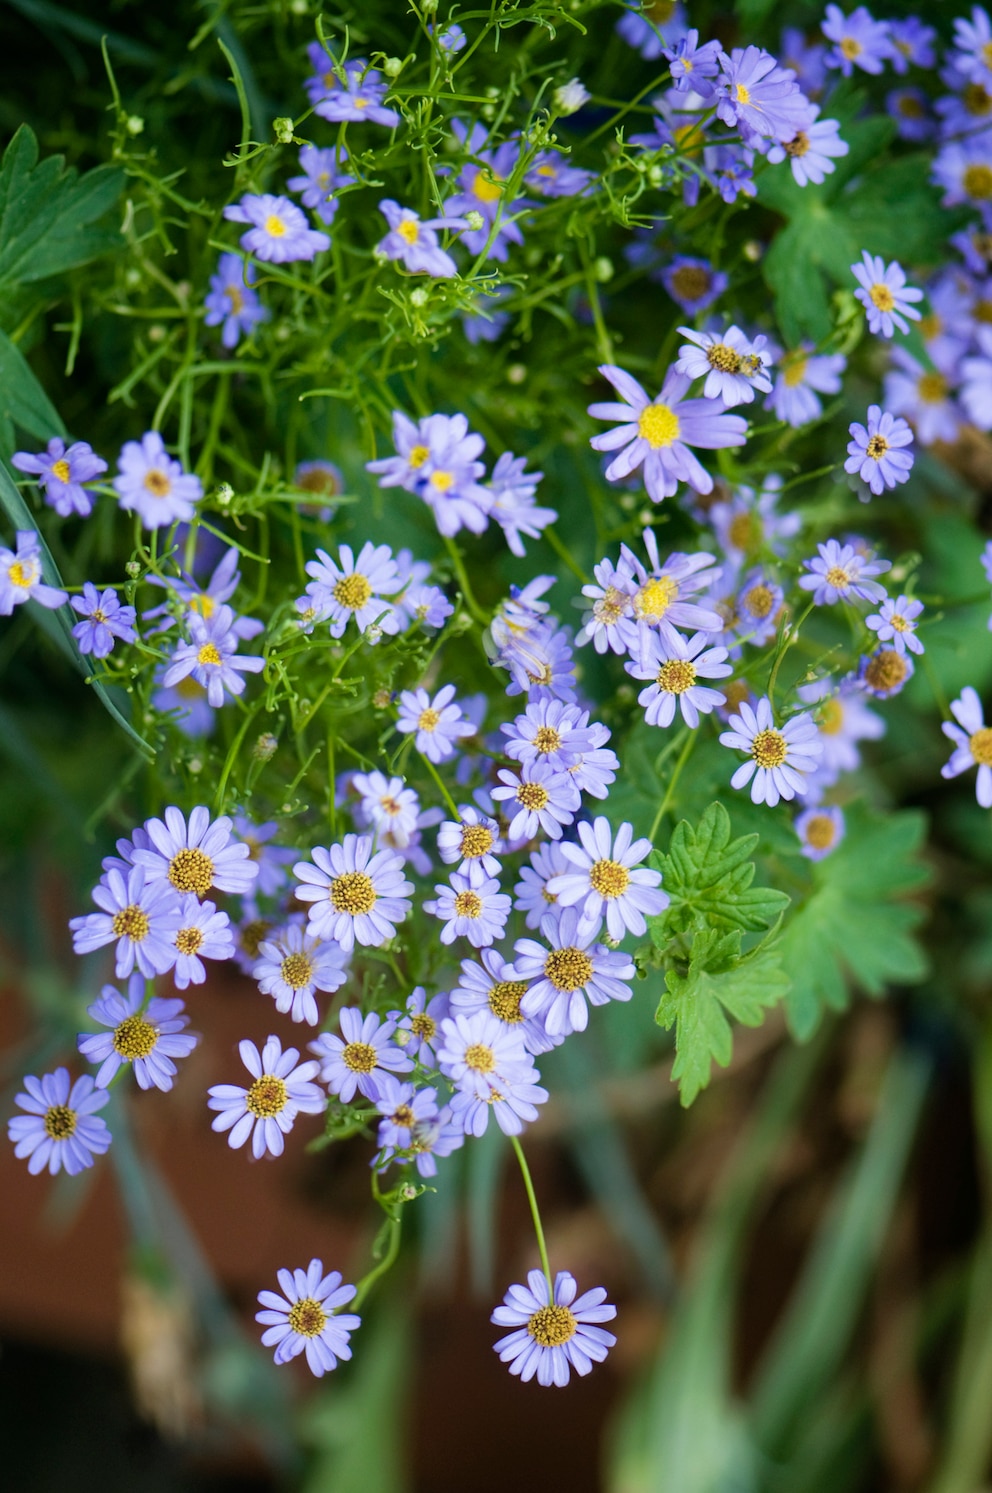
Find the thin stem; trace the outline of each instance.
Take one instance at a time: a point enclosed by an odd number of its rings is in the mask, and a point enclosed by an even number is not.
[[[812,599],[793,627],[783,629],[783,637],[777,654],[774,661],[768,685],[768,695],[769,703],[774,714],[774,692],[780,666],[789,647],[797,640],[801,627],[810,614],[816,603]]]
[[[586,584],[588,579],[576,562],[552,525],[547,525],[542,532],[555,551],[581,583]]]
[[[532,1178],[519,1140],[516,1135],[511,1135],[510,1140],[519,1165],[528,1199],[538,1245],[543,1272],[548,1283],[549,1301],[554,1301],[554,1286],[543,1228]]]
[[[381,1261],[368,1272],[358,1283],[355,1296],[349,1306],[349,1310],[358,1310],[374,1283],[391,1269],[398,1255],[401,1235],[401,1216],[397,1215],[389,1219],[390,1229],[388,1248]]]
[[[649,838],[653,843],[663,818],[670,805],[676,787],[683,768],[692,750],[698,735],[698,731],[686,728],[686,738],[667,785],[665,793],[660,804],[649,832]]]
[[[445,543],[464,599],[473,618],[483,626],[487,626],[489,620],[476,600],[467,575],[461,555],[452,538],[445,536]]]
[[[418,754],[433,778],[451,812],[453,818],[456,822],[460,820],[460,814],[450,793],[430,759],[423,754],[418,752]]]

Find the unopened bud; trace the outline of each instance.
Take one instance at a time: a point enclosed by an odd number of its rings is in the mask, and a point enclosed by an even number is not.
[[[203,770],[203,763],[201,759],[197,757],[192,757],[188,763],[188,769],[191,774],[197,775]]]
[[[272,127],[277,143],[284,145],[292,144],[294,135],[294,122],[292,118],[286,117],[278,117],[272,121]]]
[[[483,228],[485,221],[482,214],[477,210],[471,210],[465,214],[465,219],[470,230],[477,231]]]
[[[391,701],[390,690],[383,688],[376,691],[372,698],[373,705],[378,709],[385,709],[390,705]]]
[[[125,568],[125,573],[129,579],[136,579],[140,576],[142,567],[140,563],[134,559],[126,563]]]
[[[429,298],[428,293],[424,288],[418,287],[411,292],[410,299],[411,303],[414,307],[421,308],[427,304]]]
[[[597,258],[594,264],[594,269],[595,277],[599,283],[608,283],[612,278],[614,274],[614,266],[611,260],[604,256]]]
[[[278,738],[271,733],[266,732],[259,735],[252,749],[252,755],[258,762],[267,762],[273,757],[278,747]]]
[[[382,65],[382,71],[387,77],[392,79],[397,77],[400,73],[404,65],[403,59],[394,56],[386,59]]]
[[[554,90],[553,97],[554,110],[560,115],[566,116],[574,113],[589,101],[590,94],[577,78],[573,78],[568,82]]]
[[[218,486],[215,496],[215,500],[219,506],[227,506],[234,499],[234,490],[230,483],[224,482]]]
[[[527,376],[527,369],[525,365],[519,362],[510,365],[507,369],[506,374],[507,380],[513,385],[519,385],[523,383]]]
[[[128,115],[126,122],[126,127],[129,134],[133,136],[139,136],[143,131],[146,123],[142,117],[135,115]]]
[[[763,246],[758,240],[747,240],[743,246],[743,253],[745,258],[752,263],[758,262],[761,258],[764,251]]]

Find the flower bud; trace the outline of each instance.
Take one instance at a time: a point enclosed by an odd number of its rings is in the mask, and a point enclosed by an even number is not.
[[[404,65],[403,59],[394,56],[385,59],[382,65],[382,72],[390,79],[396,78],[400,73]]]
[[[294,122],[292,118],[286,117],[278,117],[272,121],[272,127],[277,143],[287,146],[293,142],[294,132]]]
[[[414,307],[421,308],[427,304],[429,298],[428,293],[423,287],[418,287],[412,291],[410,297],[411,303]]]
[[[552,97],[554,109],[560,116],[567,116],[573,114],[589,101],[590,94],[577,78],[573,78],[563,85],[554,90]]]
[[[134,559],[126,563],[125,568],[126,575],[130,579],[136,579],[140,576],[142,567],[140,563]]]
[[[477,231],[483,228],[485,221],[482,214],[477,210],[472,209],[464,215],[470,230]]]
[[[252,755],[256,761],[267,762],[273,757],[278,747],[278,738],[271,733],[266,732],[259,735],[252,748]]]
[[[128,115],[126,122],[126,127],[129,134],[133,136],[138,136],[143,132],[145,125],[145,121],[141,116],[135,115]]]
[[[608,283],[612,278],[614,274],[614,266],[611,260],[605,256],[601,256],[596,259],[593,267],[596,280],[600,283]]]

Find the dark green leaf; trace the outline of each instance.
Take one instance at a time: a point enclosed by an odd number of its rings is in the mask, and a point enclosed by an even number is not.
[[[61,420],[19,349],[4,333],[0,330],[0,454],[9,457],[14,449],[14,426],[18,427],[41,442],[46,442],[54,435],[65,436],[66,432]]]
[[[123,241],[117,228],[98,223],[117,203],[123,184],[123,173],[116,167],[102,166],[81,176],[74,168],[65,169],[62,156],[49,156],[38,164],[38,145],[32,130],[22,124],[7,147],[0,170],[0,287],[37,281],[87,263],[103,253],[120,247]]]

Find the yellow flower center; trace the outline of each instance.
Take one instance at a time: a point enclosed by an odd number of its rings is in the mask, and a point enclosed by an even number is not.
[[[490,203],[499,199],[503,191],[502,181],[487,167],[481,169],[477,172],[473,187],[473,192],[481,202]]]
[[[202,897],[210,888],[213,882],[214,865],[210,857],[198,848],[185,848],[176,853],[169,862],[168,877],[171,884],[179,891],[184,893],[193,892]]]
[[[823,735],[835,735],[841,731],[844,721],[844,709],[839,699],[835,697],[824,702],[821,708],[819,728]]]
[[[259,1118],[271,1118],[282,1112],[288,1101],[288,1094],[285,1082],[275,1075],[264,1075],[252,1083],[246,1094],[245,1102],[247,1110]]]
[[[544,973],[557,991],[572,991],[582,987],[591,979],[593,972],[593,963],[587,953],[574,946],[569,946],[550,952],[545,960]]]
[[[329,898],[335,910],[355,916],[369,913],[373,908],[377,900],[377,895],[371,878],[363,872],[345,872],[338,876],[330,883]]]
[[[417,444],[411,450],[407,459],[410,467],[414,469],[418,469],[425,463],[429,456],[429,448],[421,444]]]
[[[413,1109],[408,1104],[401,1104],[393,1113],[390,1117],[392,1121],[397,1127],[410,1129],[414,1124],[416,1119]]]
[[[879,462],[886,452],[890,449],[888,441],[881,434],[876,434],[869,439],[866,448],[866,454],[871,458]]]
[[[574,1336],[577,1329],[577,1321],[573,1314],[567,1307],[559,1305],[548,1305],[542,1307],[528,1318],[527,1331],[540,1347],[547,1348],[562,1346]]]
[[[603,596],[594,604],[594,613],[598,619],[608,624],[615,623],[623,616],[629,599],[622,591],[610,585],[604,592]]]
[[[288,1323],[291,1331],[304,1338],[314,1338],[320,1335],[328,1320],[327,1315],[318,1301],[307,1296],[293,1304],[288,1314]]]
[[[112,923],[113,932],[118,937],[126,937],[137,943],[142,941],[149,935],[150,923],[148,916],[138,904],[131,904],[115,913]]]
[[[132,1015],[119,1024],[114,1031],[112,1040],[115,1051],[127,1061],[147,1057],[153,1050],[159,1038],[158,1029],[139,1015]]]
[[[974,116],[985,116],[992,108],[992,96],[981,84],[972,82],[967,85],[962,94],[962,99],[968,112]]]
[[[651,620],[659,620],[664,617],[672,603],[677,599],[679,586],[677,581],[667,575],[647,581],[634,596],[634,610],[638,617]]]
[[[600,859],[594,863],[590,869],[590,882],[594,890],[607,900],[612,900],[620,896],[626,891],[630,881],[630,874],[622,864],[610,859]]]
[[[264,227],[266,233],[275,238],[280,238],[286,234],[286,226],[282,219],[273,213],[267,216]]]
[[[694,685],[696,678],[696,669],[690,660],[673,659],[665,662],[658,671],[657,684],[663,692],[679,695],[685,692]]]
[[[947,391],[947,381],[942,375],[936,372],[926,372],[920,376],[917,382],[917,394],[921,401],[927,403],[937,403],[945,398]]]
[[[978,765],[992,765],[992,728],[982,727],[969,738],[969,747],[974,760]]]
[[[534,737],[534,744],[537,751],[542,754],[551,754],[561,749],[562,741],[560,733],[553,727],[545,725],[538,728]]]
[[[738,103],[747,106],[751,101],[751,95],[749,89],[744,85],[739,83],[735,85],[736,99]]]
[[[680,423],[676,414],[665,404],[656,402],[645,406],[638,418],[638,432],[653,450],[669,448],[678,438],[680,433]]]
[[[704,266],[682,265],[671,276],[672,287],[677,297],[686,302],[691,302],[702,299],[711,291],[711,275]]]
[[[766,729],[757,733],[752,741],[751,755],[760,768],[772,768],[780,766],[785,762],[788,751],[788,744],[785,737],[778,730]]]
[[[967,194],[975,200],[987,200],[992,198],[992,167],[982,163],[973,163],[966,168],[963,174],[962,183]]]
[[[883,649],[872,657],[865,669],[865,678],[871,687],[885,692],[894,689],[904,681],[908,672],[907,665],[902,655],[894,649]]]
[[[38,574],[38,568],[36,562],[30,562],[26,565],[20,561],[15,561],[8,569],[8,576],[13,585],[28,590],[36,581]]]
[[[372,594],[372,586],[366,576],[356,571],[341,578],[335,585],[332,593],[336,601],[345,608],[357,611],[366,605]]]
[[[481,916],[483,909],[482,900],[477,893],[471,890],[466,890],[457,894],[454,900],[454,912],[459,916],[475,919]]]
[[[740,372],[742,365],[742,360],[739,354],[727,344],[717,343],[708,348],[706,354],[707,360],[714,369],[721,372],[734,373]]]
[[[853,60],[857,58],[863,51],[863,46],[857,39],[851,36],[844,36],[839,43],[839,50],[846,59]]]
[[[810,147],[809,135],[803,131],[799,131],[785,146],[787,155],[794,158],[801,158],[809,151]]]
[[[154,498],[164,498],[171,492],[172,481],[168,474],[160,469],[152,468],[146,474],[143,480],[143,486]]]
[[[230,301],[230,314],[238,315],[242,312],[245,302],[243,291],[236,286],[229,285],[224,288],[224,293]]]
[[[402,219],[399,224],[396,230],[408,245],[412,246],[417,243],[419,236],[419,224],[414,219]]]
[[[440,712],[430,707],[423,710],[418,717],[417,724],[419,729],[428,732],[433,732],[437,727],[440,722],[441,718]]]
[[[197,654],[197,663],[202,666],[220,666],[222,662],[222,655],[214,642],[208,642],[200,647]]]
[[[833,843],[836,837],[836,825],[830,816],[817,814],[808,821],[805,831],[806,842],[813,848],[822,850],[829,848]]]
[[[727,533],[730,546],[745,551],[755,547],[762,537],[759,524],[754,515],[747,512],[736,515],[732,520],[728,527]]]
[[[240,934],[240,942],[242,948],[249,958],[254,959],[258,956],[260,943],[264,940],[272,927],[272,923],[266,920],[259,919],[252,921],[245,925]]]
[[[467,1067],[473,1071],[482,1074],[486,1074],[495,1071],[495,1056],[491,1048],[483,1044],[472,1044],[465,1050],[464,1059]]]
[[[530,811],[535,812],[542,810],[549,801],[549,794],[542,784],[534,782],[522,782],[517,789],[516,796],[517,801],[525,808]]]
[[[792,357],[785,365],[783,369],[783,379],[787,388],[794,388],[802,384],[805,378],[808,364],[808,358],[801,355]]]
[[[883,312],[888,312],[893,310],[895,306],[895,298],[889,286],[881,282],[877,282],[870,287],[869,296],[876,308]]]
[[[850,572],[842,566],[833,566],[827,572],[825,578],[828,585],[837,590],[842,590],[848,587],[851,583],[852,578]]]
[[[282,961],[280,968],[280,976],[283,982],[295,991],[308,986],[311,982],[313,971],[313,960],[301,951],[289,953]]]
[[[912,631],[912,623],[900,614],[894,612],[888,620],[893,629],[901,633]]]
[[[345,1044],[341,1056],[345,1066],[355,1073],[370,1074],[376,1066],[377,1056],[375,1047],[370,1044],[359,1042]]]
[[[432,486],[439,492],[443,493],[449,491],[454,484],[455,480],[454,476],[451,472],[444,470],[437,470],[431,474],[429,479]]]
[[[184,955],[192,955],[197,954],[204,942],[204,935],[201,929],[193,925],[179,930],[175,936],[174,943],[179,952]]]
[[[475,824],[465,824],[462,828],[460,849],[463,859],[472,859],[481,857],[489,853],[493,844],[493,834],[485,825]]]
[[[415,1036],[422,1041],[431,1042],[436,1034],[437,1024],[433,1017],[425,1013],[420,1013],[413,1016],[410,1021],[410,1029]]]
[[[214,613],[216,606],[214,599],[206,593],[197,593],[188,599],[187,604],[189,610],[201,616],[204,620],[208,620]]]
[[[65,484],[70,481],[71,471],[69,463],[64,459],[60,459],[53,463],[50,470],[52,474],[61,482]]]
[[[744,605],[754,618],[761,620],[766,619],[771,613],[775,600],[774,592],[766,585],[758,583],[747,591],[742,599]]]
[[[66,1105],[57,1105],[49,1108],[44,1117],[44,1128],[48,1137],[57,1141],[66,1140],[74,1134],[77,1122],[77,1113]]]
[[[526,982],[502,981],[493,985],[488,994],[488,1004],[491,1011],[498,1019],[508,1024],[521,1024],[524,1018],[519,1005],[528,987]]]

